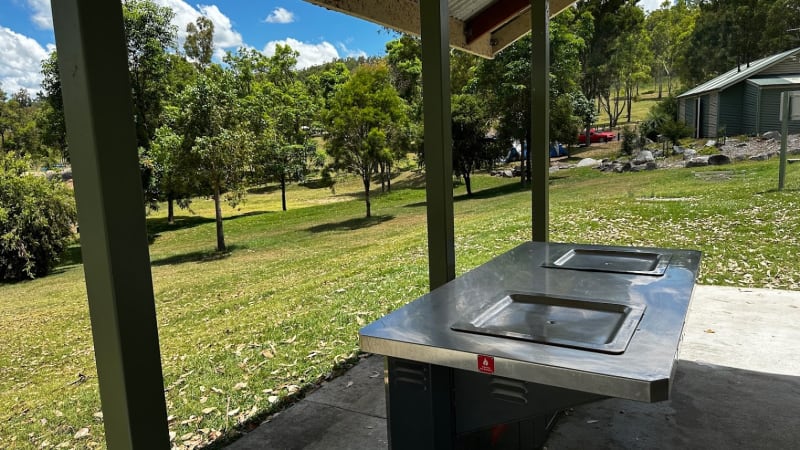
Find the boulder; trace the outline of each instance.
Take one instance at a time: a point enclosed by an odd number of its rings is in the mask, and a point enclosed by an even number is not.
[[[705,143],[705,147],[716,147],[717,145],[717,141],[713,140],[709,140]]]
[[[632,164],[635,165],[643,165],[649,162],[655,161],[652,152],[648,150],[643,150],[633,159]]]
[[[724,165],[731,164],[731,159],[727,156],[723,154],[717,154],[710,156],[708,159],[708,165]]]
[[[769,131],[762,134],[762,137],[766,140],[780,140],[781,136],[780,132],[776,131]]]
[[[680,146],[673,146],[673,150],[674,154],[685,154],[683,153],[687,150],[686,149]]]
[[[592,158],[585,158],[583,159],[577,163],[577,167],[593,167],[597,166],[601,164],[600,162]]]
[[[710,157],[706,156],[699,156],[693,158],[686,161],[685,166],[685,167],[689,168],[690,167],[700,167],[709,165],[708,158]]]
[[[766,153],[762,153],[760,154],[754,155],[750,157],[749,156],[749,160],[754,161],[761,161],[766,160],[770,158],[770,155]]]
[[[685,149],[684,153],[683,153],[685,161],[686,160],[690,160],[696,157],[697,156],[697,152],[693,149]]]
[[[649,170],[654,170],[658,168],[658,166],[656,162],[655,161],[651,161],[646,163],[646,169]]]

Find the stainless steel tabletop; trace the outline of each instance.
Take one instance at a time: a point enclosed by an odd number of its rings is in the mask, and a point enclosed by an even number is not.
[[[493,359],[492,371],[494,375],[608,396],[651,402],[668,399],[684,324],[701,257],[698,251],[529,242],[521,245],[368,325],[360,331],[361,349],[368,352],[478,372],[480,359],[487,356]],[[644,306],[645,311],[624,352],[619,355],[496,336],[490,336],[453,330],[451,326],[490,306],[505,292],[533,292],[549,296]],[[546,262],[556,260],[575,248],[585,250],[658,253],[669,257],[669,265],[661,275],[578,270],[542,266]]]

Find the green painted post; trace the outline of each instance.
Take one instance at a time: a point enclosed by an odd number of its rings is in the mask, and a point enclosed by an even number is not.
[[[531,99],[531,137],[532,177],[532,241],[547,242],[549,238],[549,120],[550,112],[549,91],[549,0],[531,0],[531,30],[532,45],[531,66],[532,70]]]
[[[138,164],[121,5],[119,1],[59,0],[52,3],[68,139],[74,176],[84,266],[107,445],[111,449],[169,449],[169,440],[154,299],[150,268],[141,183]]]
[[[779,174],[778,191],[782,191],[784,189],[787,159],[788,131],[788,126],[790,115],[790,110],[791,104],[789,92],[783,92],[781,96],[782,108],[782,117],[781,142],[780,153]]]
[[[426,179],[428,244],[430,289],[432,290],[455,278],[454,226],[453,203],[451,113],[450,109],[449,22],[448,4],[446,0],[420,0],[422,51],[422,74],[424,94],[424,152]]]

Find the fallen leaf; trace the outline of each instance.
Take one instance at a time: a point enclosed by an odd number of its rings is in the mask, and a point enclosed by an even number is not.
[[[261,353],[263,357],[270,359],[274,357],[274,354],[269,350],[263,350]]]
[[[190,432],[191,433],[187,433],[181,436],[180,439],[182,441],[187,441],[191,439],[194,435],[194,434]]]
[[[587,420],[586,423],[589,424],[594,424],[599,422],[599,420],[593,419],[589,420]]]
[[[236,409],[228,411],[227,415],[229,416],[233,416],[239,413],[240,409],[241,408],[236,408]]]
[[[346,389],[347,388],[351,387],[354,383],[353,381],[349,381],[346,385]]]
[[[177,435],[176,436],[176,432],[172,431],[170,431],[169,434],[170,442],[174,441]]]
[[[709,333],[712,334],[716,332],[712,329],[708,329],[704,330],[705,333]]]
[[[214,407],[207,407],[209,408],[204,408],[202,411],[203,414],[209,414],[217,409]]]
[[[373,372],[370,376],[369,374],[369,378],[376,378],[380,376],[380,373],[377,371],[373,371]]]
[[[274,395],[272,395],[267,398],[269,399],[267,399],[270,404],[272,404],[278,401],[279,397]]]
[[[216,393],[220,394],[224,394],[224,391],[221,389],[214,387],[212,387],[211,390]]]
[[[90,432],[89,428],[85,427],[80,429],[79,429],[74,436],[74,439],[79,439],[84,438],[89,436]]]
[[[237,391],[247,388],[247,383],[241,382],[240,382],[236,384],[233,389]]]
[[[102,412],[97,412],[93,414],[93,418],[94,417],[101,420],[103,419],[103,412],[101,411]]]

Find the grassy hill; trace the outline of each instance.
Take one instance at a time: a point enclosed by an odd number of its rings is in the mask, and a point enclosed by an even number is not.
[[[373,199],[373,218],[365,220],[358,180],[340,182],[334,190],[293,185],[288,192],[289,212],[280,212],[280,193],[270,187],[251,194],[239,210],[224,209],[226,240],[232,250],[223,256],[215,253],[212,202],[198,199],[170,226],[161,213],[149,216],[150,248],[170,425],[175,445],[187,447],[234,435],[238,425],[271,412],[354,357],[358,350],[358,328],[424,293],[428,284],[424,194],[421,173],[406,171],[395,180],[393,191]],[[702,249],[705,255],[699,281],[706,284],[800,289],[800,264],[796,257],[800,237],[800,167],[789,165],[787,190],[777,193],[777,160],[715,168],[662,170],[642,173],[608,174],[585,168],[553,173],[551,185],[551,240],[556,241]],[[0,448],[93,448],[105,446],[80,252],[77,245],[55,274],[33,281],[0,286]],[[457,270],[460,274],[530,238],[530,194],[515,181],[481,175],[474,177],[475,198],[467,199],[461,186],[455,192]]]

